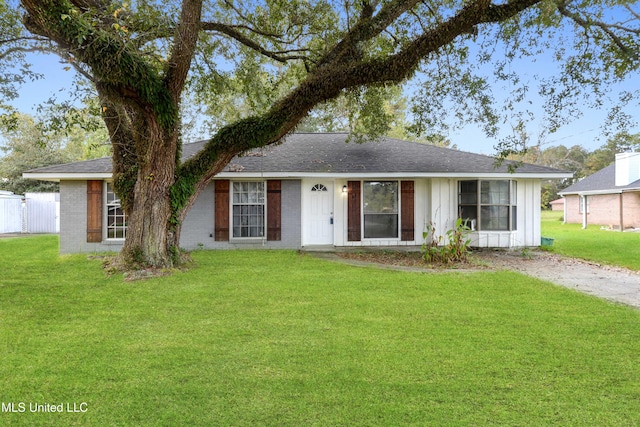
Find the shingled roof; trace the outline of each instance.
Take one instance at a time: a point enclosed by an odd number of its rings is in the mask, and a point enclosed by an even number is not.
[[[620,193],[621,191],[640,190],[640,179],[624,186],[615,186],[615,161],[614,163],[587,177],[559,192],[560,195],[587,193]]]
[[[450,175],[459,174],[494,174],[507,173],[509,162],[505,162],[499,169],[495,167],[494,157],[390,138],[382,138],[378,141],[362,143],[347,142],[348,133],[296,133],[288,136],[278,145],[257,149],[234,158],[225,169],[222,175],[259,173],[302,174],[376,174],[401,173]],[[38,179],[38,176],[52,176],[60,174],[69,180],[69,174],[107,174],[112,172],[110,157],[93,160],[45,167],[28,171],[25,176]],[[569,172],[537,165],[524,164],[517,167],[517,174],[563,177],[572,176]],[[183,160],[187,159],[202,149],[207,141],[201,141],[183,145]]]

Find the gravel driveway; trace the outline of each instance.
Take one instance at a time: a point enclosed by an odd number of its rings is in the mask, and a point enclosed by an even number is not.
[[[474,253],[474,257],[482,260],[481,265],[474,267],[467,266],[458,271],[472,271],[492,269],[503,269],[516,271],[572,289],[613,301],[629,305],[640,309],[640,273],[623,268],[608,266],[566,257],[544,251],[534,250],[525,253],[521,251],[489,250],[482,250]],[[368,265],[375,264],[383,268],[395,269],[409,271],[417,271],[446,272],[452,270],[434,270],[426,269],[419,255],[412,258],[402,259],[402,264],[398,262],[398,258],[389,259],[380,251],[364,251],[360,254],[356,251],[355,255],[347,253],[314,253],[315,256],[356,265]]]
[[[545,252],[533,251],[526,257],[518,252],[486,252],[482,255],[495,267],[507,269],[516,271],[569,288],[600,297],[632,306],[640,309],[640,273],[623,268],[601,265]]]

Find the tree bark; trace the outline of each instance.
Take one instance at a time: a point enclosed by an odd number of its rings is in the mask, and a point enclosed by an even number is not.
[[[128,216],[127,234],[124,245],[120,253],[120,260],[125,268],[138,268],[143,267],[170,268],[176,266],[181,223],[171,224],[174,209],[172,205],[171,188],[175,182],[176,156],[178,148],[177,132],[164,132],[154,113],[149,113],[141,126],[143,127],[138,138],[137,172],[134,179],[132,194],[126,196],[129,205],[125,211]],[[114,162],[118,161],[114,155]],[[128,188],[127,184],[121,187]]]

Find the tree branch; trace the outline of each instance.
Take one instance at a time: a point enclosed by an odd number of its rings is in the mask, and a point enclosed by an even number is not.
[[[85,20],[91,18],[75,10],[69,10],[66,2],[62,0],[21,0],[26,10],[25,25],[32,33],[47,37],[56,43],[90,68],[96,82],[112,87],[111,93],[117,93],[121,100],[127,103],[136,103],[139,108],[155,112],[163,128],[168,129],[175,125],[178,119],[178,107],[164,82],[159,76],[156,69],[139,55],[130,49],[118,35],[98,27],[93,27]]]
[[[337,65],[316,70],[303,82],[287,96],[274,105],[265,115],[242,120],[219,131],[205,146],[202,151],[179,167],[176,188],[189,188],[186,182],[194,182],[193,192],[181,193],[181,197],[190,200],[186,205],[190,204],[209,181],[226,166],[232,157],[247,150],[276,143],[294,128],[305,115],[317,104],[337,97],[344,89],[369,84],[403,81],[413,73],[422,59],[453,41],[459,35],[468,33],[479,23],[504,20],[542,0],[515,0],[510,7],[501,8],[502,14],[498,17],[488,0],[470,3],[457,14],[407,45],[400,52],[383,60],[379,59],[362,62],[356,59]],[[354,33],[347,36],[352,41],[372,36],[371,27],[368,31],[357,29],[359,22],[354,29]],[[386,16],[397,15],[400,9],[386,10]],[[394,2],[398,8],[413,3]],[[337,48],[328,55],[335,55]],[[379,20],[389,19],[378,16]]]
[[[173,38],[174,44],[168,63],[169,67],[167,71],[164,79],[173,99],[174,103],[178,105],[196,48],[199,33],[202,10],[202,0],[183,0],[180,21]]]
[[[587,30],[593,26],[598,28],[609,37],[614,44],[626,55],[637,61],[640,57],[637,52],[625,44],[623,40],[614,33],[610,28],[616,28],[626,32],[640,34],[640,30],[635,30],[615,25],[608,24],[598,20],[585,19],[578,14],[570,11],[565,3],[558,4],[558,10],[560,14],[572,20],[577,24]]]
[[[107,0],[69,0],[72,4],[82,10],[86,11],[92,8],[98,10],[102,11],[106,11],[110,2]]]
[[[628,5],[624,5],[624,7],[629,13],[635,17],[635,19],[640,19],[640,14],[639,14],[635,11]]]
[[[369,8],[361,14],[360,18],[353,28],[349,31],[345,37],[318,62],[318,69],[331,64],[335,64],[340,62],[353,51],[358,43],[368,40],[378,35],[383,31],[394,21],[405,12],[413,8],[421,0],[394,0],[384,6],[379,13],[374,16],[369,15],[374,11]]]
[[[246,36],[236,29],[237,27],[219,23],[209,22],[203,22],[201,26],[203,30],[217,32],[225,35],[237,41],[243,45],[263,55],[281,63],[285,63],[292,60],[303,60],[305,61],[309,58],[303,55],[294,55],[289,53],[296,52],[305,52],[308,50],[302,49],[298,49],[275,52],[268,50],[260,45],[252,39]]]

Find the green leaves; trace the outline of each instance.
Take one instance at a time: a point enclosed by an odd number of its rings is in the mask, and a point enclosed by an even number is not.
[[[17,194],[22,194],[27,191],[57,191],[58,184],[50,182],[46,183],[22,178],[22,173],[28,170],[40,167],[92,158],[101,157],[108,154],[108,146],[106,152],[103,147],[91,147],[92,143],[104,142],[107,137],[105,133],[97,132],[88,132],[79,127],[74,127],[66,132],[54,131],[45,122],[24,114],[14,114],[12,128],[0,133],[2,143],[0,143],[0,176],[5,180],[2,184],[3,189],[12,191]]]
[[[466,260],[470,249],[471,239],[468,237],[471,230],[461,218],[457,218],[455,223],[454,228],[447,230],[444,235],[438,234],[433,223],[427,224],[426,231],[422,233],[425,241],[421,246],[421,250],[424,260],[428,263],[438,263],[447,265],[461,262]]]

